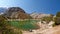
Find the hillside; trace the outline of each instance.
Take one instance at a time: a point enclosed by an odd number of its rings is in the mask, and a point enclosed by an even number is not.
[[[30,14],[28,14],[22,9],[18,7],[12,7],[8,8],[8,10],[4,13],[5,14],[3,15],[9,19],[28,19],[32,17],[28,15]]]
[[[45,17],[46,16],[50,16],[50,14],[46,14],[40,13],[33,13],[29,15],[31,16],[31,17],[35,19],[39,19]]]

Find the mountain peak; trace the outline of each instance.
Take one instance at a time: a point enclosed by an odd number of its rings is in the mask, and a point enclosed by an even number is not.
[[[8,18],[13,19],[26,19],[30,18],[29,14],[27,14],[24,10],[19,7],[12,7],[8,8],[8,9],[4,15]]]

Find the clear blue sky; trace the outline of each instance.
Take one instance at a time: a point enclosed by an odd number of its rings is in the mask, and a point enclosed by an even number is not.
[[[0,0],[0,7],[11,7],[16,6],[20,7],[26,11],[27,13],[31,13],[35,11],[37,11],[39,13],[44,13],[51,14],[49,13],[54,14],[56,14],[57,11],[60,11],[60,0]]]

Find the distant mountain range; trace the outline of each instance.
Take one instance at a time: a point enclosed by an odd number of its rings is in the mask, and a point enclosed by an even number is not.
[[[7,8],[0,7],[0,15],[7,11]]]
[[[18,7],[10,7],[8,8],[0,8],[0,15],[2,15],[8,18],[9,19],[33,19],[31,18],[35,19],[39,19],[46,16],[50,16],[50,14],[37,13],[35,13],[29,14],[25,12],[22,8]]]
[[[2,15],[8,18],[9,19],[28,19],[32,17],[24,11],[24,10],[19,7],[9,7],[5,13]]]
[[[4,12],[8,9],[6,8],[0,7],[0,13],[3,12]]]

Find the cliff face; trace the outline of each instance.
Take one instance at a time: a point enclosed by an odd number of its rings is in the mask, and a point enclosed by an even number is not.
[[[4,15],[8,18],[11,19],[28,19],[32,17],[30,16],[22,9],[18,7],[12,7],[8,8],[8,9]]]
[[[46,15],[46,17],[51,15],[49,14],[45,14],[39,13],[41,14],[35,13],[33,13],[29,15],[31,16],[31,17],[35,19],[39,19],[45,17]]]

